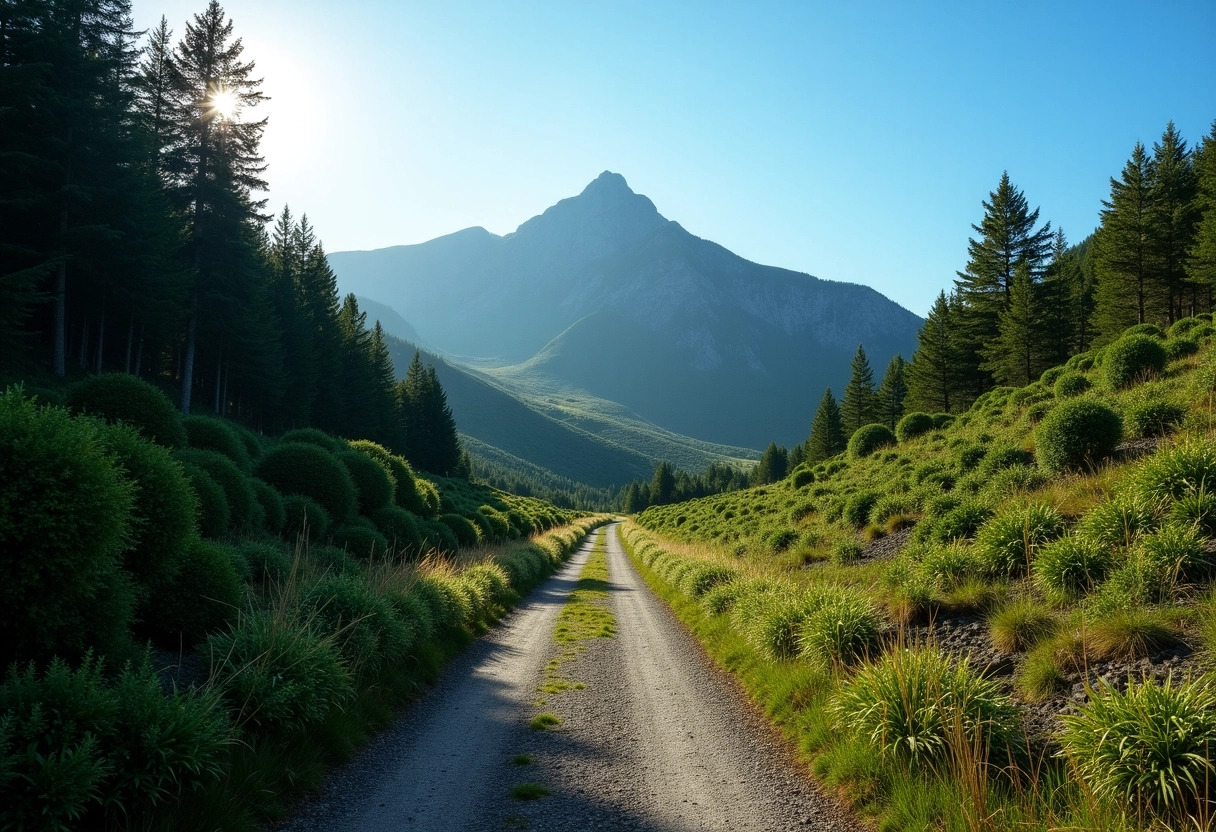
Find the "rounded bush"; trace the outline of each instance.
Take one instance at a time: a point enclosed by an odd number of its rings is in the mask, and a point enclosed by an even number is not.
[[[974,537],[980,528],[993,514],[992,509],[985,504],[972,499],[966,499],[947,511],[931,524],[931,537],[938,542],[947,542]]]
[[[387,596],[399,618],[414,634],[413,647],[431,640],[435,633],[435,623],[430,608],[421,597],[410,592],[390,591]]]
[[[1073,356],[1065,363],[1065,367],[1070,370],[1074,370],[1080,372],[1085,372],[1095,367],[1094,356],[1091,352],[1085,352]]]
[[[422,540],[418,525],[418,519],[411,513],[397,506],[393,505],[384,507],[374,512],[370,517],[384,536],[395,551],[416,551],[421,548]]]
[[[984,477],[990,477],[1005,469],[1017,466],[1025,466],[1034,464],[1034,457],[1032,453],[1020,447],[1009,445],[999,444],[990,448],[979,465],[977,471]]]
[[[344,449],[344,444],[341,440],[315,428],[301,428],[288,431],[280,437],[280,441],[286,443],[303,443],[317,446],[332,454],[338,453]]]
[[[320,541],[327,538],[333,521],[329,513],[313,499],[299,495],[290,495],[283,498],[285,520],[282,533],[289,542],[304,534],[309,541]]]
[[[314,568],[316,574],[330,574],[341,575],[345,574],[364,575],[367,568],[354,558],[344,549],[331,545],[308,545],[307,553],[308,559]]]
[[[895,433],[899,442],[905,442],[930,432],[935,426],[934,417],[924,412],[912,412],[905,415],[897,424]]]
[[[439,522],[451,529],[460,547],[472,547],[481,542],[478,528],[467,518],[459,514],[449,513],[439,516]]]
[[[699,564],[690,569],[683,577],[680,586],[682,591],[691,598],[700,598],[719,584],[731,582],[737,579],[738,573],[733,568],[711,564]]]
[[[182,417],[182,424],[185,431],[189,447],[218,452],[226,457],[245,473],[251,469],[251,458],[236,429],[226,420],[215,417],[196,415]]]
[[[770,552],[774,554],[780,554],[786,551],[798,542],[800,536],[796,529],[788,528],[782,528],[773,531],[766,536],[765,541]]]
[[[878,493],[867,491],[862,491],[850,497],[845,504],[841,518],[847,523],[857,528],[864,526],[869,522],[871,513],[879,498]]]
[[[934,430],[943,430],[954,424],[955,417],[951,414],[942,412],[932,414]]]
[[[256,475],[285,496],[298,495],[310,498],[323,507],[333,520],[340,521],[352,515],[356,505],[356,490],[347,468],[331,454],[314,444],[300,441],[282,443],[265,454],[256,469]]]
[[[262,524],[262,513],[249,478],[227,457],[217,452],[191,448],[175,450],[175,457],[180,461],[203,470],[223,489],[229,512],[229,529],[236,533],[252,532]]]
[[[810,468],[804,467],[798,467],[791,475],[790,479],[794,488],[802,488],[816,483],[816,476]]]
[[[195,496],[197,507],[198,531],[204,538],[213,539],[221,538],[228,532],[230,515],[227,499],[224,491],[205,470],[187,462],[179,462]]]
[[[1054,395],[1060,399],[1074,398],[1089,390],[1093,386],[1088,378],[1081,373],[1073,372],[1066,372],[1059,377],[1055,383],[1053,389]]]
[[[1041,374],[1039,381],[1044,387],[1052,387],[1067,368],[1062,365],[1049,368]]]
[[[876,610],[863,596],[853,591],[841,591],[808,616],[798,631],[798,650],[803,657],[812,661],[836,667],[847,667],[878,653],[881,621]]]
[[[450,526],[437,520],[428,520],[420,523],[420,532],[423,538],[423,546],[425,550],[443,553],[455,553],[460,547],[460,542]]]
[[[865,457],[884,447],[896,444],[895,435],[883,424],[870,424],[862,427],[855,431],[848,444],[848,454],[851,459],[857,459]]]
[[[1141,536],[1157,528],[1162,506],[1158,501],[1133,492],[1118,495],[1098,505],[1085,516],[1080,525],[1080,532],[1094,543],[1107,548],[1128,548]]]
[[[375,595],[361,576],[351,575],[326,576],[306,590],[301,597],[300,606],[315,632],[334,639],[341,655],[353,671],[373,674],[383,666],[400,661],[413,638],[389,603]]]
[[[286,521],[285,509],[283,497],[270,485],[257,478],[251,478],[249,482],[255,497],[261,508],[264,528],[269,534],[278,535],[282,530]]]
[[[1133,334],[1124,336],[1106,348],[1103,360],[1103,372],[1107,385],[1112,389],[1118,390],[1131,386],[1163,371],[1167,362],[1166,350],[1159,339],[1145,334]]]
[[[1135,402],[1127,408],[1124,418],[1125,425],[1130,435],[1142,437],[1164,436],[1174,432],[1186,416],[1187,409],[1183,406],[1170,402],[1155,400]]]
[[[156,642],[166,647],[191,646],[200,642],[209,634],[224,629],[236,618],[244,599],[244,591],[236,560],[240,555],[235,549],[221,544],[195,539],[186,549],[176,574],[158,587],[145,617],[145,623],[151,628]]]
[[[368,516],[374,511],[392,503],[395,495],[395,484],[386,465],[366,454],[358,451],[349,450],[338,454],[338,458],[346,468],[355,486],[357,495],[358,513]]]
[[[387,556],[389,549],[389,542],[387,538],[374,528],[354,523],[347,523],[335,527],[332,532],[333,545],[344,549],[354,557],[365,559]]]
[[[471,513],[477,517],[482,517],[489,527],[489,534],[485,535],[486,539],[503,540],[511,538],[513,534],[517,534],[512,527],[509,516],[488,505],[481,505],[476,511]]]
[[[1035,503],[1025,506],[1019,506],[1003,511],[983,526],[977,534],[976,546],[989,573],[998,576],[1026,575],[1038,549],[1061,535],[1064,530],[1063,519],[1057,511],[1049,505]]]
[[[286,579],[291,569],[291,559],[288,551],[283,543],[246,541],[240,544],[238,550],[248,567],[250,580],[256,583],[271,581],[280,582]]]
[[[1118,415],[1106,405],[1096,401],[1081,399],[1062,402],[1045,417],[1036,430],[1036,444],[1035,455],[1040,466],[1049,471],[1058,472],[1078,468],[1089,468],[1112,453],[1122,439],[1122,423]]]
[[[1106,577],[1113,565],[1113,559],[1109,550],[1084,536],[1070,535],[1058,539],[1042,547],[1033,564],[1034,579],[1049,593],[1062,598],[1075,598],[1090,591]]]
[[[1190,338],[1171,338],[1165,342],[1164,347],[1168,362],[1193,355],[1197,353],[1199,349],[1199,344],[1197,340]]]
[[[302,622],[260,612],[242,618],[231,632],[214,635],[209,639],[204,652],[212,658],[214,674],[220,690],[240,722],[256,733],[281,734],[309,729],[320,724],[335,710],[345,705],[353,696],[352,680],[343,665],[333,639],[315,632]]]
[[[125,640],[133,599],[119,564],[131,529],[134,486],[122,476],[114,458],[104,450],[103,426],[93,420],[74,418],[64,409],[37,406],[14,389],[0,395],[0,576],[0,664],[16,658],[46,658],[52,653],[75,657],[92,645],[105,650]]]
[[[1190,581],[1206,576],[1210,571],[1212,564],[1211,556],[1204,550],[1204,538],[1194,525],[1183,525],[1172,523],[1144,537],[1140,544],[1140,554],[1154,571],[1169,578],[1171,582],[1179,580]]]
[[[108,422],[122,422],[135,428],[150,440],[167,447],[179,447],[186,443],[186,435],[177,412],[170,400],[154,386],[136,377],[123,373],[107,373],[80,380],[69,387],[65,397],[66,404],[74,411],[97,416]]]
[[[140,587],[144,587],[166,578],[174,571],[186,546],[196,533],[198,525],[196,496],[190,480],[166,448],[148,441],[127,425],[111,425],[102,432],[102,444],[111,453],[133,487],[132,520],[122,563]]]

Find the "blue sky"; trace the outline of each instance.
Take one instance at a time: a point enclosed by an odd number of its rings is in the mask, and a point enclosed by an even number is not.
[[[265,81],[270,205],[307,213],[330,251],[415,243],[477,224],[503,234],[608,169],[622,173],[635,191],[649,195],[664,215],[748,258],[837,280],[867,283],[920,315],[965,262],[966,241],[1003,169],[1041,212],[1077,242],[1095,227],[1101,200],[1138,139],[1151,146],[1171,117],[1193,145],[1216,117],[1216,2],[952,3],[402,2],[398,0],[232,0],[224,5]],[[135,0],[136,23],[147,29],[164,13],[177,37],[203,2]]]

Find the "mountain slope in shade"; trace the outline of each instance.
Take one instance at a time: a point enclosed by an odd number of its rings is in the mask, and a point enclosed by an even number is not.
[[[556,384],[614,402],[670,431],[726,445],[759,448],[773,440],[789,445],[806,437],[815,405],[829,384],[839,395],[848,376],[848,360],[863,342],[879,379],[892,354],[911,356],[922,320],[868,287],[822,280],[808,275],[752,263],[662,217],[648,198],[631,192],[621,175],[605,172],[578,196],[561,201],[502,238],[477,227],[422,244],[365,252],[339,252],[329,257],[343,289],[409,312],[421,339],[437,350],[480,366],[506,389],[525,397],[542,396]]]

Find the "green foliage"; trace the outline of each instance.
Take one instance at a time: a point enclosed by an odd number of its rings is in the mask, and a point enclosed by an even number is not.
[[[1194,355],[1199,351],[1199,342],[1191,338],[1171,338],[1165,342],[1164,347],[1168,362],[1189,356]]]
[[[1085,537],[1102,547],[1130,547],[1138,537],[1156,528],[1159,522],[1160,504],[1135,492],[1128,492],[1117,496],[1095,507],[1083,520],[1080,528]]]
[[[830,388],[827,388],[817,408],[812,424],[811,433],[806,446],[806,458],[809,463],[818,463],[831,458],[845,450],[847,440],[840,410]]]
[[[773,531],[765,537],[765,541],[769,551],[774,554],[780,554],[788,550],[798,542],[800,535],[797,530],[790,528],[781,528]]]
[[[1055,509],[1041,502],[1004,509],[984,525],[977,534],[976,547],[989,574],[1001,576],[1026,575],[1038,549],[1061,535],[1064,528],[1063,519]]]
[[[869,424],[861,427],[854,432],[848,443],[848,454],[851,459],[859,459],[869,456],[881,448],[896,444],[895,435],[885,425],[877,424]]]
[[[356,675],[363,673],[374,675],[380,668],[398,662],[412,643],[413,635],[405,626],[388,602],[376,596],[360,575],[333,575],[324,577],[305,591],[301,596],[300,609],[307,617],[314,632],[332,639],[347,667]]]
[[[347,451],[338,454],[337,458],[346,468],[356,489],[357,497],[358,513],[369,516],[373,512],[392,503],[395,497],[396,485],[387,466],[370,455],[359,451]]]
[[[237,561],[239,554],[233,547],[195,539],[185,550],[177,572],[157,588],[155,602],[147,611],[145,621],[158,643],[172,647],[197,645],[209,634],[223,629],[236,618],[244,600],[244,591]]]
[[[1056,381],[1053,387],[1053,391],[1056,397],[1060,399],[1074,398],[1091,389],[1092,384],[1086,376],[1077,372],[1064,372]]]
[[[1177,500],[1191,494],[1216,492],[1216,445],[1204,442],[1192,441],[1159,452],[1147,460],[1135,476],[1135,488],[1148,499]]]
[[[423,538],[423,548],[429,551],[434,551],[444,553],[455,553],[460,547],[460,542],[450,525],[437,520],[423,522],[420,526],[420,532]]]
[[[281,734],[312,728],[320,724],[335,710],[345,705],[353,695],[352,680],[338,654],[333,635],[322,636],[309,627],[307,622],[257,611],[242,617],[231,631],[217,634],[208,639],[204,652],[211,657],[213,675],[238,724],[255,733]]]
[[[324,540],[328,535],[332,522],[330,514],[316,501],[301,495],[289,495],[283,499],[285,521],[282,534],[290,541],[304,534],[308,540]]]
[[[301,443],[314,445],[323,449],[331,454],[336,454],[343,450],[343,444],[341,440],[316,428],[298,428],[286,432],[280,437],[280,441],[286,443]]]
[[[927,527],[933,540],[944,542],[973,538],[978,531],[993,515],[992,509],[982,501],[970,499],[961,502],[944,513]]]
[[[906,414],[898,423],[895,430],[895,434],[899,442],[905,442],[930,432],[934,427],[933,417],[926,413],[918,411]]]
[[[481,541],[480,531],[474,523],[467,518],[458,514],[450,513],[439,516],[439,522],[447,526],[453,532],[460,547],[470,547],[478,545]]]
[[[71,417],[65,409],[37,406],[15,389],[0,395],[0,542],[0,659],[47,657],[52,654],[78,656],[91,645],[104,650],[119,647],[126,635],[133,600],[126,576],[118,569],[123,551],[130,540],[134,486],[121,476],[112,456],[105,451],[103,426],[92,420]]]
[[[174,448],[186,443],[186,435],[177,412],[170,401],[154,386],[136,377],[122,373],[107,373],[79,380],[68,388],[65,401],[73,411],[97,416],[109,422],[123,422],[139,430],[145,437],[163,446]]]
[[[221,453],[193,448],[185,448],[175,451],[175,457],[181,462],[202,470],[223,490],[229,514],[229,529],[235,533],[246,533],[256,531],[262,524],[260,507],[249,478],[228,458]]]
[[[288,577],[291,569],[291,559],[284,543],[271,542],[245,541],[237,546],[237,552],[248,568],[249,579],[256,583],[274,582],[281,583]]]
[[[1038,380],[1046,387],[1053,387],[1057,381],[1067,370],[1067,366],[1055,366],[1043,371]]]
[[[1205,551],[1203,536],[1195,526],[1170,523],[1140,540],[1140,554],[1157,573],[1163,575],[1172,583],[1179,580],[1196,580],[1208,575],[1212,567],[1211,555]]]
[[[680,583],[680,589],[691,598],[701,598],[709,592],[720,585],[735,581],[738,577],[737,571],[731,568],[709,564],[697,564],[686,572],[682,577]]]
[[[386,536],[380,533],[376,528],[353,522],[337,525],[331,532],[333,545],[344,549],[353,556],[362,559],[374,559],[386,556],[389,551],[389,542]]]
[[[196,499],[198,530],[202,536],[209,539],[223,538],[228,532],[230,515],[227,498],[223,489],[205,470],[191,463],[178,461]]]
[[[1125,335],[1107,348],[1103,360],[1103,375],[1108,386],[1114,390],[1124,389],[1161,373],[1164,369],[1167,362],[1166,351],[1159,339],[1147,334]]]
[[[1010,654],[1029,650],[1042,640],[1055,632],[1059,625],[1057,618],[1045,607],[1031,598],[1023,597],[1006,604],[989,619],[990,636],[995,647],[1005,653]]]
[[[263,519],[264,530],[273,535],[277,535],[282,531],[286,521],[286,511],[283,497],[271,486],[258,478],[250,478],[249,484],[257,501],[260,506]]]
[[[1049,593],[1062,598],[1074,598],[1090,591],[1105,578],[1114,563],[1109,550],[1087,537],[1076,535],[1067,535],[1047,544],[1040,549],[1033,565],[1034,579]]]
[[[1130,682],[1124,694],[1103,682],[1078,713],[1062,716],[1064,727],[1059,739],[1066,755],[1095,796],[1127,814],[1144,815],[1172,824],[1188,824],[1209,798],[1209,785],[1213,772],[1213,751],[1216,747],[1216,694],[1208,677],[1185,682]]]
[[[1039,465],[1049,471],[1058,472],[1070,469],[1091,467],[1112,453],[1122,439],[1122,423],[1118,415],[1109,407],[1099,402],[1086,399],[1076,399],[1059,403],[1040,423],[1035,434],[1035,454]]]
[[[863,553],[863,547],[855,538],[849,537],[837,541],[832,547],[830,554],[831,563],[841,566],[850,565],[860,559]]]
[[[1141,437],[1164,436],[1172,433],[1183,420],[1187,411],[1185,407],[1169,402],[1157,400],[1146,400],[1133,403],[1125,410],[1124,423],[1130,435]]]
[[[955,663],[935,649],[895,650],[874,663],[863,666],[854,678],[844,683],[830,708],[840,725],[904,767],[915,770],[929,769],[947,759],[952,743],[960,740],[979,752],[978,757],[1004,762],[1015,741],[1017,725],[1016,712],[1006,697],[999,693],[995,684],[973,673],[966,661]]]
[[[880,497],[876,492],[868,491],[856,493],[846,501],[842,515],[843,521],[855,528],[859,528],[867,524],[870,520],[871,512]]]
[[[805,619],[798,631],[797,641],[799,653],[805,658],[835,667],[846,667],[869,658],[878,652],[881,621],[877,612],[867,599],[856,591],[841,590],[827,599]]]
[[[371,515],[372,520],[395,551],[416,551],[420,548],[422,541],[417,518],[406,510],[394,505],[381,508]]]
[[[1034,463],[1034,455],[1020,447],[1006,444],[997,444],[992,446],[984,456],[977,469],[981,476],[989,478],[1001,471],[1016,466],[1028,466]]]
[[[190,447],[218,452],[226,457],[245,473],[251,469],[252,464],[250,455],[236,428],[226,420],[208,416],[190,415],[182,418],[182,425],[186,432],[186,442]]]
[[[333,520],[340,521],[352,515],[356,505],[356,490],[348,471],[334,456],[317,445],[302,441],[286,442],[267,452],[257,466],[256,475],[285,496],[298,495],[309,497],[327,511]]]

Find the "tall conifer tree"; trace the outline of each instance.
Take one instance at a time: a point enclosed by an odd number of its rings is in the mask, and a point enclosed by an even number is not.
[[[907,365],[902,356],[897,354],[890,361],[875,398],[875,410],[874,417],[893,431],[904,412],[904,402],[908,391],[906,377]]]
[[[906,405],[911,409],[933,412],[952,412],[961,405],[960,354],[955,318],[958,310],[957,297],[948,298],[943,290],[934,303],[918,336],[918,347],[907,370],[909,390]]]
[[[1151,244],[1155,164],[1141,143],[1137,142],[1119,180],[1110,178],[1110,198],[1102,202],[1101,224],[1095,236],[1096,323],[1101,341],[1111,341],[1128,326],[1146,322],[1158,306],[1159,290],[1154,265],[1155,259]]]
[[[1154,143],[1154,173],[1150,214],[1154,265],[1165,294],[1165,319],[1167,323],[1198,312],[1196,288],[1186,282],[1186,257],[1193,241],[1196,222],[1196,182],[1187,145],[1171,120],[1158,143]]]
[[[832,457],[846,449],[847,440],[839,408],[830,388],[827,388],[819,404],[814,417],[809,438],[806,444],[806,461],[815,464]]]
[[[1214,121],[1209,134],[1202,140],[1193,157],[1193,164],[1196,176],[1196,205],[1197,225],[1194,240],[1188,253],[1187,270],[1188,279],[1206,301],[1207,308],[1212,309],[1215,301],[1216,287],[1216,121]]]
[[[874,420],[874,396],[873,373],[862,345],[860,343],[851,364],[851,378],[845,389],[840,406],[841,415],[846,436],[851,436],[858,428]]]

